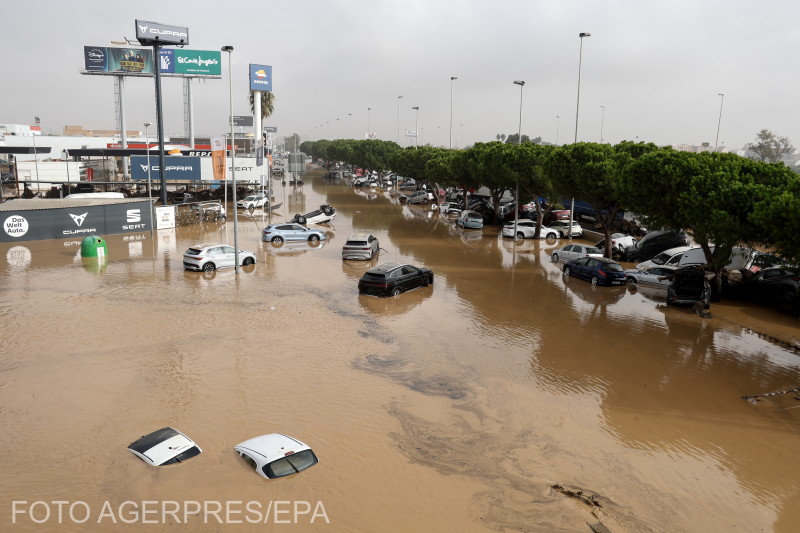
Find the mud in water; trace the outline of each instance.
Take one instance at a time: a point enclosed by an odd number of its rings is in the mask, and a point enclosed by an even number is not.
[[[80,259],[80,241],[34,241],[0,246],[0,317],[4,326],[0,354],[0,531],[240,531],[261,530],[398,532],[419,531],[587,531],[598,522],[612,531],[795,531],[800,520],[800,429],[800,393],[785,393],[745,400],[741,398],[800,387],[799,319],[770,309],[729,301],[712,304],[712,319],[699,318],[691,309],[666,307],[663,294],[645,289],[595,288],[579,279],[565,279],[549,256],[565,242],[502,240],[494,228],[464,232],[427,206],[403,206],[392,193],[362,191],[323,181],[316,171],[301,188],[277,184],[278,222],[328,203],[338,212],[321,245],[260,243],[260,231],[268,220],[258,211],[238,216],[239,247],[257,252],[257,265],[235,272],[194,273],[182,270],[182,251],[197,242],[233,242],[233,221],[130,236],[108,236],[109,261]],[[224,524],[150,515],[115,524],[97,517],[106,501],[115,507],[127,501],[228,502],[321,502],[328,519],[281,515],[291,523],[249,524],[241,514]],[[257,476],[231,449],[237,442],[275,431],[297,437],[313,447],[321,463],[298,475],[271,481]],[[434,270],[435,285],[386,299],[358,296],[357,280],[369,267],[388,261],[421,264]],[[182,464],[153,469],[125,450],[138,437],[170,424],[199,443],[204,453]],[[44,518],[42,505],[32,519],[18,502],[85,502],[93,514],[86,523]],[[352,232],[371,232],[381,241],[381,257],[369,262],[342,262],[341,247]]]

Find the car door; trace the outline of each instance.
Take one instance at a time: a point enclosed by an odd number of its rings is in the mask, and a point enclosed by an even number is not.
[[[234,266],[235,262],[235,252],[233,247],[229,246],[220,246],[213,249],[216,250],[215,261],[217,268],[228,267]]]
[[[561,259],[566,262],[578,257],[574,251],[575,245],[566,245],[562,250],[561,254]]]
[[[580,257],[572,263],[571,268],[571,274],[576,277],[583,279],[587,279],[587,265],[591,258],[585,257]]]
[[[306,240],[306,228],[298,224],[291,224],[287,233],[287,240],[295,241]]]
[[[407,265],[403,267],[402,281],[404,290],[410,290],[421,286],[421,271],[415,267]]]

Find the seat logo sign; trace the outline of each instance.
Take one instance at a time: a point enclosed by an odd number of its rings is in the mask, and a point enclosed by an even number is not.
[[[70,214],[70,215],[75,223],[78,227],[82,226],[82,225],[86,218],[88,214],[88,212],[80,215],[75,215],[71,213]]]
[[[126,221],[128,224],[122,226],[122,229],[126,231],[145,229],[146,225],[147,224],[141,223],[141,209],[127,209],[126,212]]]

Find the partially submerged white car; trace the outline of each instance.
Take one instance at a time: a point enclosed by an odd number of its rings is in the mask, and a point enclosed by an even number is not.
[[[318,463],[318,459],[310,447],[302,442],[286,435],[277,433],[256,437],[243,442],[234,447],[235,451],[260,475],[269,479],[283,477],[300,472]]]
[[[142,437],[128,446],[128,450],[147,463],[153,466],[162,466],[182,462],[203,452],[191,438],[171,427],[165,427]]]
[[[525,238],[529,239],[534,238],[537,222],[529,219],[517,219],[516,238],[521,239]],[[548,239],[558,238],[559,234],[558,230],[551,228],[541,227],[539,238]],[[502,232],[502,237],[514,237],[514,221],[506,223],[503,227]]]

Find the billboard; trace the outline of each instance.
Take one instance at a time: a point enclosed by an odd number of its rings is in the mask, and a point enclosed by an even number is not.
[[[187,74],[193,75],[216,76],[221,76],[221,51],[210,51],[175,49],[160,49],[161,69],[161,73]]]
[[[152,50],[140,48],[119,48],[84,46],[84,56],[85,70],[91,72],[122,73],[136,73],[153,74]]]
[[[266,65],[250,64],[249,68],[250,90],[255,91],[273,91],[272,76],[272,66]]]
[[[168,156],[164,158],[165,162],[164,176],[165,180],[188,180],[199,181],[201,178],[201,157],[194,157]],[[147,156],[131,156],[131,177],[135,180],[148,180],[148,173],[151,179],[155,180],[159,179],[159,169],[158,156],[149,156],[149,164]]]
[[[253,127],[254,121],[252,114],[247,116],[233,116],[233,125],[237,127]]]
[[[112,201],[104,205],[95,205],[64,207],[56,207],[65,201],[56,200],[52,208],[19,209],[15,210],[7,209],[0,213],[0,220],[3,230],[0,234],[0,242],[8,242],[64,238],[81,238],[92,235],[106,235],[145,231],[150,229],[150,205],[147,199],[141,200],[127,199]],[[20,203],[15,205],[27,205]]]
[[[171,26],[149,21],[144,21],[136,19],[135,23],[136,29],[136,39],[143,45],[185,45],[189,44],[188,27],[183,27]]]
[[[84,46],[84,67],[85,73],[122,75],[129,74],[139,74],[154,75],[153,49],[131,47],[121,48],[98,46]],[[160,72],[165,75],[172,75],[188,77],[221,77],[221,51],[212,51],[177,49],[160,49]]]

